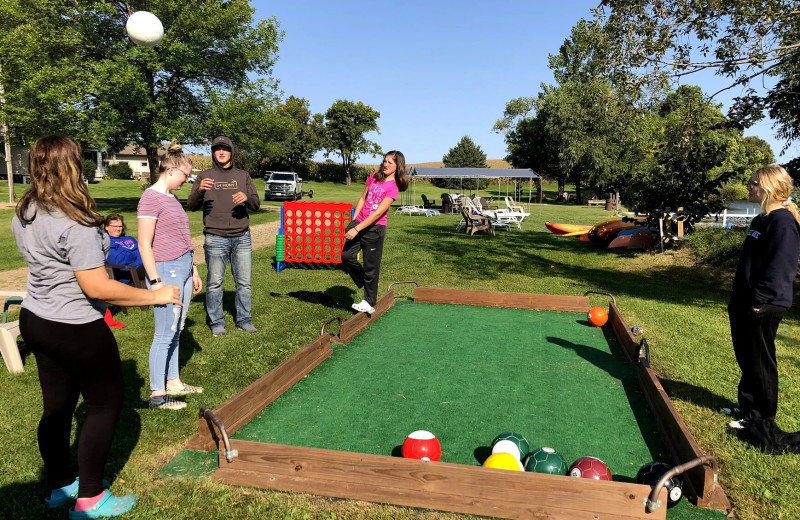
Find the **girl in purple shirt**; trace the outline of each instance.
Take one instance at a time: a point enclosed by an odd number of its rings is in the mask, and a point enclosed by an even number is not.
[[[377,298],[379,275],[387,221],[387,213],[392,203],[397,199],[398,193],[407,190],[409,182],[403,154],[398,151],[391,151],[386,154],[378,171],[371,174],[367,180],[365,189],[358,201],[355,210],[356,218],[347,227],[345,233],[345,245],[342,252],[342,267],[350,276],[358,288],[364,288],[364,300],[352,305],[353,309],[359,312],[373,313]],[[358,260],[358,252],[363,250],[363,266]]]

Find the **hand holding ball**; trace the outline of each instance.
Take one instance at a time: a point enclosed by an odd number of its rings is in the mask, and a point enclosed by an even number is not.
[[[162,24],[158,17],[147,11],[137,11],[130,16],[126,24],[126,30],[130,38],[136,45],[149,48],[156,46],[164,36],[164,29]]]

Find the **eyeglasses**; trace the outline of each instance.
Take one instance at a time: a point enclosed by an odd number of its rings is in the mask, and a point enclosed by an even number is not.
[[[753,187],[757,187],[760,185],[759,181],[751,181],[747,183],[747,186],[752,188]]]
[[[124,227],[121,225],[109,225],[106,227],[111,228],[117,229],[121,229]]]
[[[175,170],[177,170],[184,175],[187,180],[191,174],[185,172],[179,168],[175,167],[172,168]]]

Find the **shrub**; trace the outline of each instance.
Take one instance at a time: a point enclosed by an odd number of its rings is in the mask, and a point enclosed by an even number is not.
[[[109,166],[105,176],[108,179],[129,180],[133,178],[133,171],[128,163],[117,163]]]
[[[492,180],[485,178],[476,178],[434,178],[430,180],[432,184],[443,189],[447,189],[464,191],[473,190],[485,190],[490,184]]]
[[[83,164],[83,175],[86,182],[89,183],[95,182],[95,177],[97,166],[95,162],[88,159],[84,159]]]
[[[693,256],[698,263],[719,266],[735,266],[740,256],[747,231],[747,227],[737,227],[726,229],[716,227],[700,229],[694,232],[688,244]]]
[[[330,182],[345,183],[346,175],[343,165],[331,162],[324,163],[313,163],[310,167],[307,175],[303,177],[304,179],[319,182]],[[364,182],[369,175],[376,168],[360,165],[351,165],[351,182]]]

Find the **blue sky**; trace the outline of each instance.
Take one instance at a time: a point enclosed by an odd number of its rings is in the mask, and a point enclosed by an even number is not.
[[[279,51],[279,59],[273,71],[285,96],[292,95],[308,99],[313,112],[324,112],[338,99],[361,101],[380,112],[380,133],[369,136],[385,150],[400,149],[410,163],[438,161],[466,134],[472,138],[491,159],[501,159],[507,154],[503,136],[490,131],[494,123],[502,117],[506,102],[520,96],[536,96],[542,83],[554,83],[547,55],[555,53],[579,18],[591,18],[591,10],[599,1],[565,0],[556,3],[537,0],[500,0],[491,2],[472,0],[457,2],[411,0],[392,4],[359,0],[252,0],[257,20],[276,16],[285,35]],[[774,139],[770,121],[766,121],[746,131],[745,135],[756,135],[770,142],[777,157],[783,144]],[[707,75],[705,80],[690,78],[686,83],[699,84],[708,92],[716,90],[717,80]],[[731,93],[719,98],[726,111]],[[796,146],[785,154],[790,158],[798,155]],[[370,156],[360,157],[359,162],[374,162]]]

